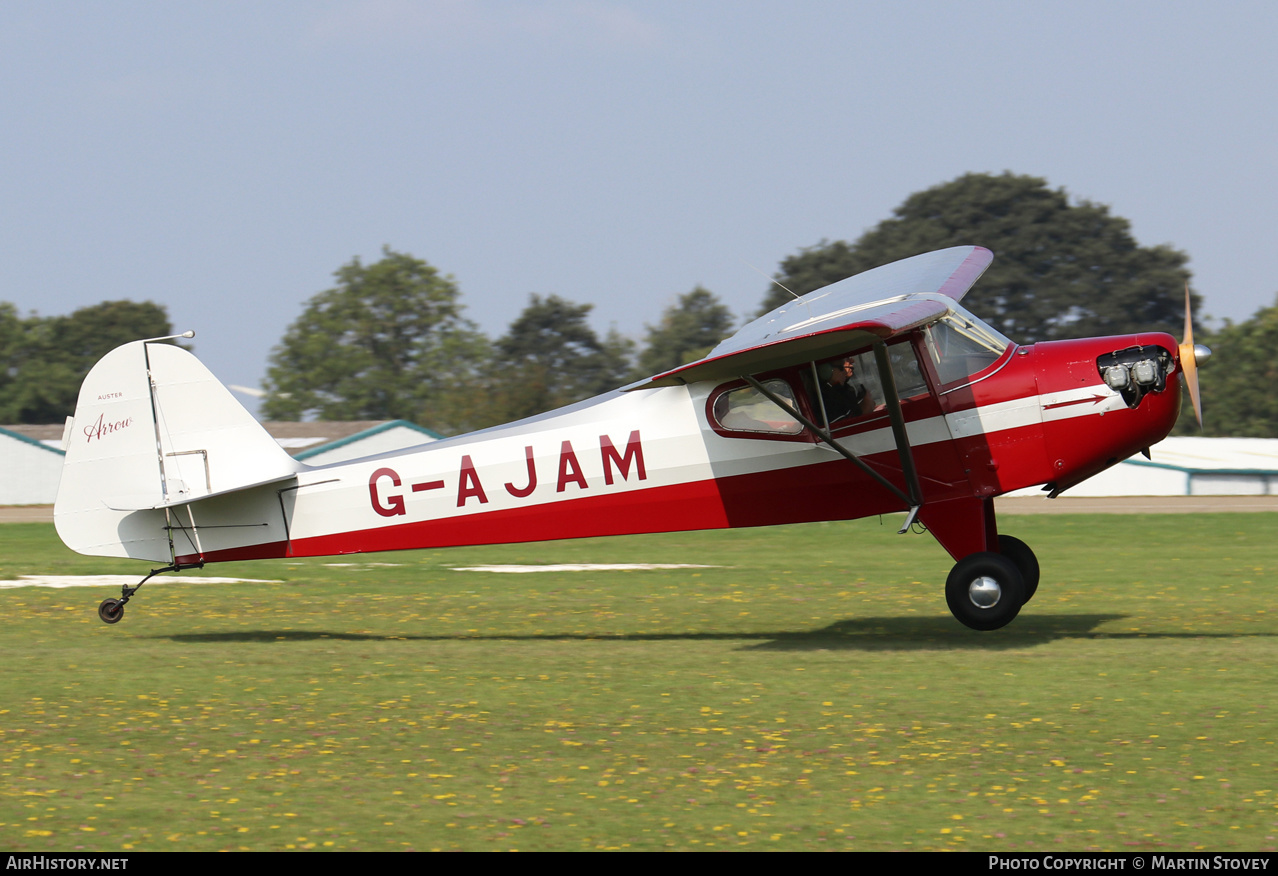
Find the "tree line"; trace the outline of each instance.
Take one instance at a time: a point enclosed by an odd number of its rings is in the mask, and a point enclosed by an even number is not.
[[[698,287],[679,297],[637,343],[614,329],[601,337],[588,323],[591,306],[537,293],[500,338],[489,339],[464,317],[459,284],[420,258],[385,248],[381,259],[368,265],[356,258],[335,272],[335,286],[312,297],[271,354],[261,412],[266,419],[407,419],[451,435],[518,419],[580,400],[702,357],[737,326],[732,313],[711,291]],[[978,243],[995,251],[995,262],[964,300],[964,305],[1018,343],[1153,330],[1181,335],[1188,255],[1169,246],[1141,247],[1131,235],[1129,223],[1100,204],[1077,202],[1039,177],[973,173],[909,196],[889,217],[853,241],[824,240],[784,259],[754,318],[797,296],[893,260],[948,246]],[[172,333],[166,312],[156,303],[107,302],[61,317],[20,316],[11,305],[0,303],[0,422],[58,422],[73,410],[79,382],[95,360],[120,342]],[[1263,390],[1278,377],[1278,303],[1244,322],[1212,330],[1196,326],[1195,338],[1215,349],[1213,361],[1201,371],[1206,434],[1278,438],[1278,400]],[[1190,415],[1176,432],[1199,435]]]
[[[589,325],[590,304],[578,304],[554,295],[535,294],[501,337],[491,341],[463,316],[458,284],[421,259],[386,248],[380,261],[365,266],[358,258],[336,271],[337,286],[312,298],[271,355],[262,412],[268,419],[408,419],[449,434],[500,424],[570,404],[699,357],[732,331],[732,315],[711,293],[699,288],[679,298],[648,331],[643,349],[614,329],[602,337]]]
[[[72,414],[83,378],[96,361],[116,346],[142,338],[161,337],[173,334],[166,309],[152,302],[108,301],[79,309],[69,315],[44,317],[34,314],[22,316],[12,304],[0,301],[0,424],[57,424]]]

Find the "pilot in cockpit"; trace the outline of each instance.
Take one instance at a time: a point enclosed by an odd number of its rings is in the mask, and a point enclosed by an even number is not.
[[[819,371],[821,395],[828,423],[832,425],[869,413],[873,410],[873,400],[865,386],[855,380],[855,358],[848,357],[843,360],[821,364]]]

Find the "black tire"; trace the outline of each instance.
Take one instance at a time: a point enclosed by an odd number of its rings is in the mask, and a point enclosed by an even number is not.
[[[1023,604],[1028,603],[1035,594],[1039,584],[1040,576],[1040,569],[1038,561],[1033,551],[1022,541],[1014,537],[1005,535],[998,535],[1000,553],[1015,564],[1022,575],[1024,592]]]
[[[98,611],[99,616],[102,621],[108,624],[114,624],[118,622],[122,619],[124,612],[124,605],[120,600],[114,599],[106,599],[100,605]]]
[[[1024,601],[1024,585],[1020,571],[1012,561],[998,553],[982,552],[967,556],[954,566],[946,581],[946,601],[954,617],[969,628],[982,631],[999,629],[1012,621],[1018,614]]]

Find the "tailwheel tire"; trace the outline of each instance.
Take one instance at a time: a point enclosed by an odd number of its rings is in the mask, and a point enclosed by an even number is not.
[[[1012,561],[1022,575],[1024,593],[1022,604],[1028,603],[1036,592],[1040,578],[1040,569],[1038,561],[1034,553],[1023,541],[1011,536],[999,535],[998,540],[1000,552],[1003,556]]]
[[[120,600],[114,599],[106,599],[100,605],[98,609],[98,613],[101,620],[108,624],[114,624],[120,621],[124,614],[124,605]]]
[[[964,558],[954,566],[946,581],[946,601],[955,618],[969,628],[982,631],[998,629],[1012,621],[1018,614],[1024,601],[1024,585],[1021,572],[1010,559],[992,552],[980,552]]]

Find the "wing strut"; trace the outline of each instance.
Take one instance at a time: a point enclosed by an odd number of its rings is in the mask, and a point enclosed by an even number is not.
[[[921,497],[916,500],[907,495],[854,454],[836,442],[828,431],[815,424],[787,402],[750,375],[740,375],[742,379],[811,431],[824,443],[853,463],[909,507],[909,513],[899,533],[905,533],[914,521],[922,505]],[[897,439],[898,449],[903,458],[910,458],[910,463],[906,471],[908,488],[913,496],[920,496],[917,478],[909,452],[908,444],[904,445],[905,433],[894,383],[889,390],[885,384],[885,393],[890,395],[889,408],[895,407],[893,432]],[[899,420],[901,424],[899,432],[895,425]]]
[[[900,532],[908,531],[923,503],[922,491],[909,442],[894,376],[885,343],[879,342],[874,344],[875,357],[902,469],[910,495],[908,500],[911,510]]]

